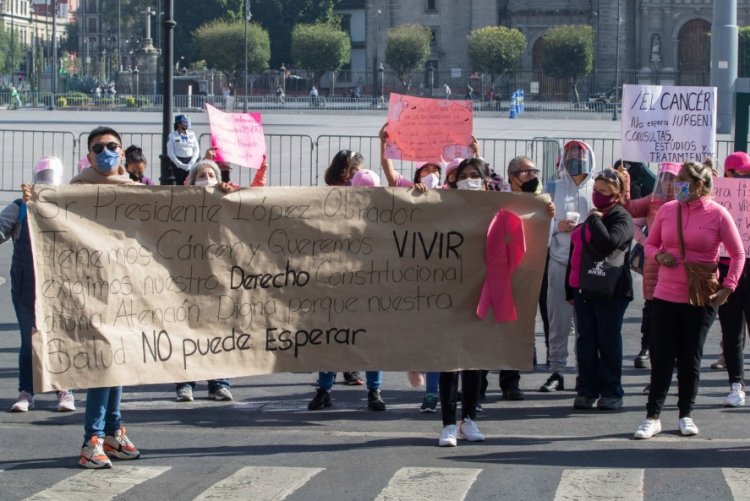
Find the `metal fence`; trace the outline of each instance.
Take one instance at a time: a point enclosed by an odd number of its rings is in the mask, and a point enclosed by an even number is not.
[[[289,113],[344,113],[353,111],[370,114],[385,115],[387,110],[387,97],[361,97],[356,99],[349,97],[288,97],[282,100],[273,95],[228,97],[211,95],[176,95],[173,99],[174,112],[187,111],[194,112],[204,110],[206,103],[229,112],[241,110]],[[21,93],[21,109],[50,109],[96,111],[162,111],[163,95],[124,95],[96,98],[83,94],[68,95],[59,94],[54,97],[49,93]],[[583,100],[579,103],[567,101],[535,101],[526,94],[524,105],[525,111],[517,116],[521,118],[564,119],[595,119],[608,120],[613,117],[613,105],[602,106],[598,103]],[[511,103],[506,96],[502,99],[485,100],[478,96],[474,101],[474,115],[484,117],[510,117]],[[0,92],[0,109],[15,110],[16,106],[11,101],[10,94]]]
[[[323,175],[332,157],[341,149],[356,150],[364,156],[366,166],[385,178],[380,166],[380,139],[375,136],[341,136],[321,135],[316,138],[306,135],[265,135],[269,169],[267,175],[267,186],[301,186],[324,185]],[[65,182],[77,173],[78,160],[87,153],[86,144],[87,132],[76,135],[70,132],[0,130],[0,191],[18,191],[22,183],[31,182],[33,165],[42,156],[55,155],[61,158],[67,167]],[[544,179],[551,180],[557,177],[557,158],[564,143],[574,138],[556,137],[536,137],[528,140],[494,139],[479,139],[480,153],[491,165],[497,173],[506,178],[508,161],[519,155],[529,156],[543,172]],[[134,144],[141,147],[148,161],[147,174],[157,184],[160,173],[161,133],[122,133],[124,146]],[[579,138],[574,139],[586,141],[595,153],[597,168],[612,166],[620,156],[620,140],[616,138]],[[236,167],[231,174],[232,181],[244,186],[250,185],[255,170]],[[716,144],[717,159],[721,162],[733,149],[733,142],[723,139]],[[394,166],[404,177],[411,178],[415,165],[407,161],[395,161]],[[210,146],[210,134],[202,134],[199,139],[202,152]]]

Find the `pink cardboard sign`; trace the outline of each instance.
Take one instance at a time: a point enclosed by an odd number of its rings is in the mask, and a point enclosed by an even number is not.
[[[750,213],[750,180],[718,177],[713,179],[714,185],[712,193],[712,199],[728,210],[738,228],[746,253],[750,251]],[[720,256],[728,256],[722,245],[720,252]]]
[[[416,97],[391,93],[389,102],[386,153],[386,158],[416,161],[449,161],[455,158],[465,158],[472,155],[469,146],[472,141],[473,121],[473,103],[467,100],[444,100]]]
[[[266,147],[263,129],[261,125],[261,114],[256,112],[252,113],[225,113],[206,103],[206,107],[209,117],[212,146],[218,149],[217,160],[255,169],[259,169],[266,154]]]

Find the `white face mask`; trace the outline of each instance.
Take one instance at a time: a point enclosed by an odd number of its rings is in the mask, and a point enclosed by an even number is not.
[[[198,186],[214,186],[219,183],[218,182],[216,178],[201,178],[195,180],[195,185]]]
[[[483,180],[480,178],[469,178],[467,179],[461,180],[457,182],[457,189],[462,190],[480,191],[483,190]]]
[[[421,183],[429,189],[435,188],[439,186],[440,180],[439,175],[435,173],[431,173],[421,178]]]

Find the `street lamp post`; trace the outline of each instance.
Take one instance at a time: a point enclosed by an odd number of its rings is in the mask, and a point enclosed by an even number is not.
[[[428,69],[429,77],[430,93],[430,97],[432,97],[434,93],[434,66],[432,62],[431,61]]]
[[[248,24],[251,19],[252,15],[251,10],[251,0],[245,0],[245,12],[244,35],[245,54],[244,73],[244,89],[243,110],[246,114],[248,110],[247,101],[248,77]]]
[[[612,121],[618,121],[618,115],[617,111],[620,79],[620,25],[622,24],[621,13],[621,0],[618,0],[618,5],[616,37],[616,75],[613,108],[613,112]]]
[[[381,61],[378,68],[378,72],[380,80],[380,93],[379,97],[382,99],[380,100],[384,99],[384,67],[382,62]]]
[[[136,102],[136,106],[140,105],[139,104],[138,102],[139,90],[139,70],[137,66],[133,69],[133,73],[135,78],[135,86]]]

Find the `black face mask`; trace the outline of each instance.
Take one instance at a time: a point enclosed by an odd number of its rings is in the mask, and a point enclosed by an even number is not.
[[[541,190],[541,182],[538,177],[535,177],[523,183],[522,183],[520,187],[522,192],[538,194]]]
[[[221,170],[221,178],[222,182],[227,183],[231,182],[230,181],[230,176],[231,170],[229,169],[225,169],[227,170]]]

